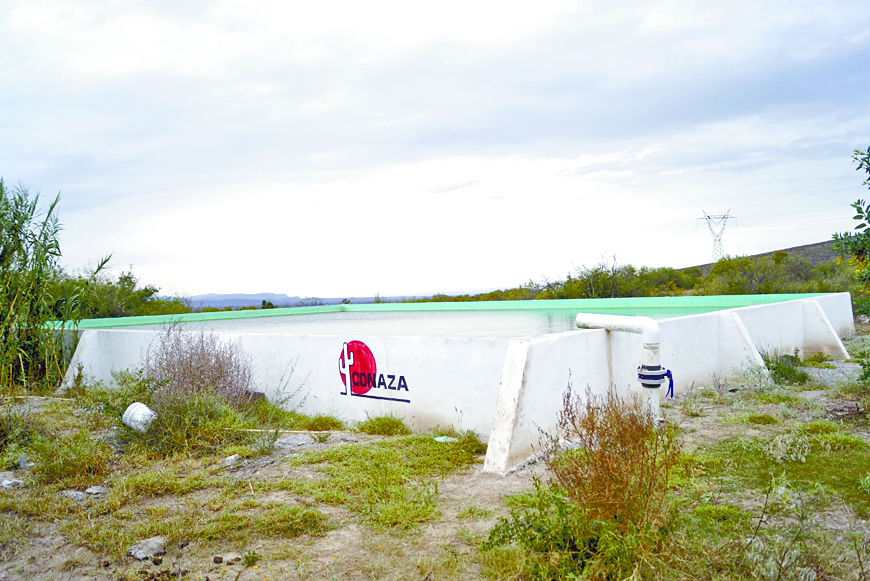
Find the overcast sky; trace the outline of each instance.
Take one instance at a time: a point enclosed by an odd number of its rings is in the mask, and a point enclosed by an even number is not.
[[[512,287],[531,279],[561,279],[576,266],[596,264],[605,254],[623,264],[681,267],[710,261],[713,237],[698,219],[703,213],[735,215],[722,239],[727,254],[750,254],[830,239],[831,233],[852,228],[850,202],[870,195],[851,157],[853,149],[870,147],[870,12],[854,2],[777,0],[675,2],[343,2],[2,0],[0,9],[0,173],[7,185],[24,184],[47,200],[61,192],[63,264],[76,270],[111,252],[115,271],[127,268],[165,294],[272,292],[321,297],[428,294]]]

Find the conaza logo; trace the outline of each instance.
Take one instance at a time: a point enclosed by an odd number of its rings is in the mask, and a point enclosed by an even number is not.
[[[410,403],[408,386],[404,375],[378,374],[376,361],[369,347],[361,341],[354,341],[344,343],[338,361],[341,380],[344,387],[343,395],[404,402]],[[369,393],[374,389],[383,391]]]

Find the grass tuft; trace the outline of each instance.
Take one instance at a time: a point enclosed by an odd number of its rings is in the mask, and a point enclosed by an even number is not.
[[[102,440],[90,438],[87,430],[81,430],[70,436],[63,435],[42,437],[35,440],[30,448],[33,453],[35,465],[33,469],[34,474],[40,482],[68,487],[86,487],[101,481],[108,472],[108,464],[112,454],[111,450]]]
[[[366,420],[357,424],[357,430],[366,434],[387,436],[410,435],[411,431],[405,425],[402,419],[391,414],[380,416],[367,416]]]
[[[799,368],[801,362],[797,355],[793,355],[763,352],[761,354],[771,378],[775,384],[784,385],[801,385],[806,383],[811,379],[808,373]]]

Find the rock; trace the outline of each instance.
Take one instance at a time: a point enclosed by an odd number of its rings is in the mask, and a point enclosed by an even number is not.
[[[165,538],[161,536],[156,536],[140,541],[128,549],[127,554],[141,561],[150,558],[160,551],[164,551],[166,542]]]
[[[29,461],[25,454],[23,454],[19,457],[17,462],[19,469],[24,470],[28,470],[34,467],[35,465],[34,463]]]
[[[78,501],[83,501],[88,497],[84,492],[73,490],[61,490],[58,494],[65,497]]]
[[[102,486],[92,486],[84,490],[86,494],[94,496],[102,496],[108,494],[111,490],[107,488]]]
[[[220,564],[223,562],[223,558],[220,556],[216,556],[213,558],[213,562],[216,564]]]
[[[247,400],[249,403],[257,401],[265,398],[265,393],[263,392],[247,389]]]
[[[310,435],[306,434],[290,434],[281,437],[275,441],[275,446],[288,447],[292,448],[313,443]]]
[[[232,466],[240,462],[242,457],[238,454],[234,454],[224,459],[223,463],[227,466]]]
[[[866,324],[870,323],[870,317],[869,317],[865,315],[859,315],[855,317],[855,322],[861,324]]]
[[[0,483],[0,487],[5,489],[9,489],[22,486],[23,485],[23,481],[16,479],[3,479]]]

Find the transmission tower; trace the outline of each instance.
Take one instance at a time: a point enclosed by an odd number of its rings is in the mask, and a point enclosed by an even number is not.
[[[713,243],[712,262],[714,263],[723,258],[724,254],[722,242],[722,236],[728,220],[735,217],[728,214],[730,210],[723,215],[709,215],[703,210],[705,220],[713,238]]]

